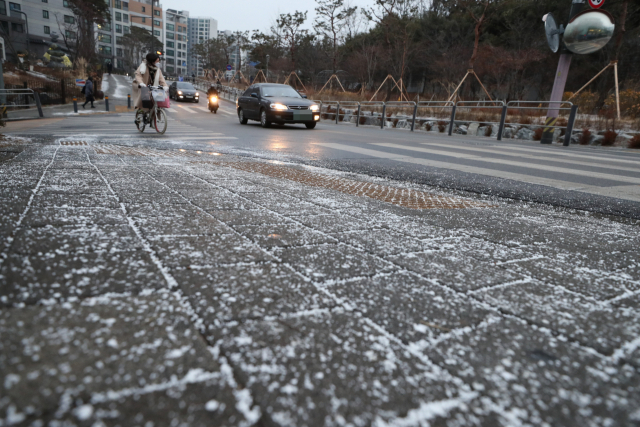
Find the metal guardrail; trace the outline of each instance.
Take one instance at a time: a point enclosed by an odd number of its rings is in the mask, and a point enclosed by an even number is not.
[[[38,93],[31,89],[0,89],[0,99],[3,107],[9,108],[16,107],[31,107],[35,106],[38,110],[40,118],[44,118],[40,98]],[[31,96],[35,99],[35,104],[7,104],[6,101],[7,96],[18,96],[18,98],[22,98],[26,101],[27,97]]]
[[[482,109],[491,108],[498,109],[502,109],[503,116],[507,117],[506,116],[506,107],[504,101],[487,101],[485,100],[481,101],[457,101],[452,110],[451,120],[450,122],[448,134],[450,136],[452,135],[454,124],[455,126],[455,118],[459,106],[466,109],[475,109],[473,108]],[[498,133],[498,140],[501,140],[503,125],[500,125]],[[500,122],[491,122],[483,121],[483,123],[499,124],[502,123],[502,118]]]
[[[507,104],[503,117],[506,117],[506,112],[510,108],[516,108],[520,110],[549,110],[552,108],[557,112],[564,110],[570,112],[567,126],[544,125],[544,129],[566,128],[563,146],[569,146],[573,129],[577,115],[578,106],[569,101],[510,101]],[[538,105],[536,106],[521,106],[521,104],[530,105]],[[522,125],[519,123],[510,123],[509,124]],[[503,128],[505,124],[501,122]],[[545,104],[545,108],[541,106]],[[562,106],[566,104],[566,108]],[[553,106],[557,104],[557,107]]]

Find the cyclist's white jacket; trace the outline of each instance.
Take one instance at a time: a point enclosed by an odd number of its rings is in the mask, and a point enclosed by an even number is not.
[[[160,86],[164,87],[166,92],[168,90],[168,86],[159,67],[155,75],[155,81],[150,83],[150,75],[146,58],[135,72],[135,77],[132,84],[132,90],[134,106],[135,109],[142,109],[141,94],[138,85],[142,85],[145,86],[150,84],[154,86]]]

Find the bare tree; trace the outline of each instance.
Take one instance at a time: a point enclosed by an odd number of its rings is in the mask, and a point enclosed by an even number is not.
[[[357,7],[345,7],[345,0],[316,0],[318,6],[316,9],[317,17],[314,24],[316,32],[330,41],[331,49],[332,70],[335,75],[337,69],[339,44],[343,42],[347,27],[346,24],[352,16],[356,13]]]
[[[307,18],[307,12],[296,11],[294,14],[281,14],[279,18],[276,20],[277,26],[282,33],[283,41],[286,43],[293,69],[295,71],[296,63],[296,48],[299,42],[299,39],[309,34],[308,31],[300,28],[305,22]]]

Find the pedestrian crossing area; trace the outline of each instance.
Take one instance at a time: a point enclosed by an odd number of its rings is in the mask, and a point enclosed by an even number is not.
[[[213,141],[236,140],[237,138],[186,123],[180,119],[180,111],[186,107],[178,106],[167,110],[168,127],[163,135],[157,133],[153,126],[147,125],[144,132],[139,132],[134,122],[134,115],[130,113],[114,115],[97,115],[90,117],[71,117],[58,122],[13,133],[31,136],[52,136],[57,138],[72,137],[82,137],[93,140],[102,140],[106,138],[110,140],[143,139],[158,139],[184,141]],[[204,114],[203,109],[190,108],[187,112],[191,111]],[[212,115],[205,106],[206,113]]]

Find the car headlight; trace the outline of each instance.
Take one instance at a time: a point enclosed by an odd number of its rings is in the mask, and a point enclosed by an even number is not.
[[[179,94],[177,95],[183,95],[183,92],[181,91],[176,92]]]
[[[314,112],[318,112],[319,110],[319,106],[317,105],[311,105],[310,108],[310,110]]]
[[[285,105],[278,103],[274,103],[276,104],[271,104],[270,107],[271,109],[279,111],[284,111],[288,109],[289,108]]]

